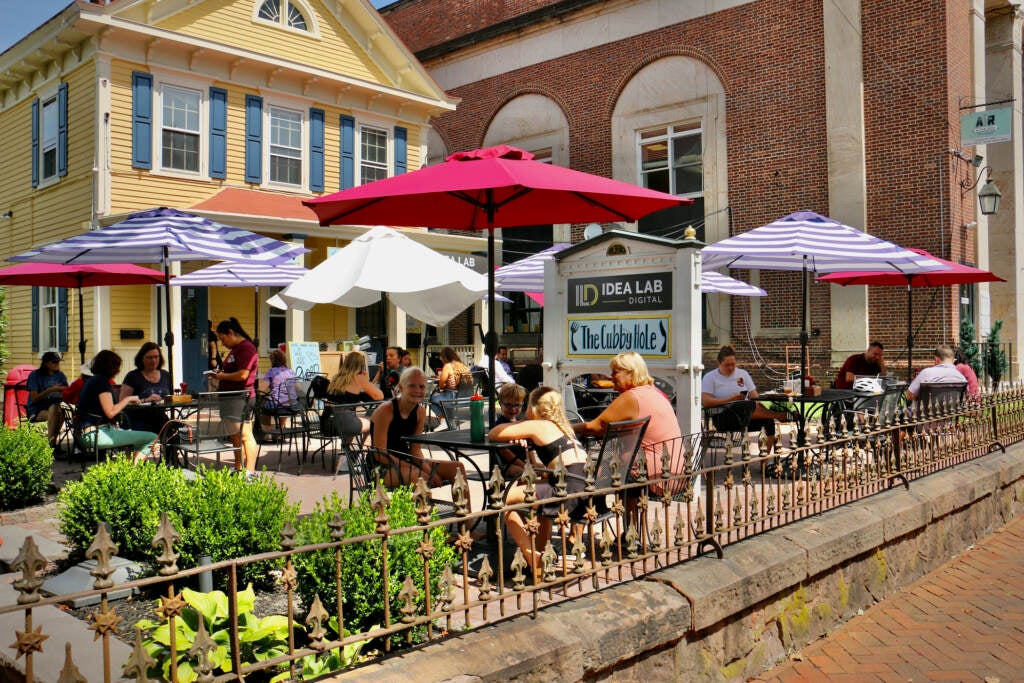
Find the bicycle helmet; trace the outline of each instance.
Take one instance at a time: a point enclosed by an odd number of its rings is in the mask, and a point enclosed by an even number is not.
[[[858,393],[873,394],[877,394],[884,393],[879,379],[876,377],[860,377],[855,380],[852,386],[852,390]]]

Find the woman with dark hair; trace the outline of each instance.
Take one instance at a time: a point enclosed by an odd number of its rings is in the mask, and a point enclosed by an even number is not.
[[[48,351],[42,355],[40,367],[30,373],[26,381],[26,388],[29,393],[26,409],[30,422],[47,422],[48,441],[52,447],[59,430],[63,415],[59,408],[62,392],[68,385],[68,380],[60,369],[61,357],[58,352]]]
[[[254,474],[258,452],[258,447],[252,434],[251,417],[255,401],[255,388],[258,366],[258,353],[250,337],[244,330],[236,318],[232,317],[217,324],[216,333],[220,343],[229,350],[219,371],[211,371],[211,377],[217,380],[220,391],[245,391],[244,398],[223,398],[220,403],[220,411],[223,428],[232,441],[235,457],[235,470]]]
[[[713,414],[721,411],[723,406],[731,402],[757,398],[758,394],[755,384],[747,371],[737,366],[736,353],[732,346],[726,345],[721,348],[717,356],[719,364],[717,368],[703,376],[701,392],[702,407],[710,410]],[[790,414],[770,411],[756,402],[748,428],[751,432],[763,430],[768,440],[768,450],[772,450],[775,439],[775,420],[785,421],[792,419]]]
[[[116,417],[129,405],[138,405],[141,399],[135,395],[128,395],[115,402],[114,397],[114,387],[111,382],[121,369],[122,361],[120,356],[109,350],[101,350],[91,362],[92,377],[83,386],[77,405],[77,416],[80,433],[80,439],[87,448],[109,449],[124,446],[133,446],[136,460],[149,454],[150,447],[157,437],[156,433],[143,430],[121,430],[114,423]]]
[[[164,361],[160,347],[154,342],[146,341],[134,357],[135,369],[126,374],[121,385],[120,400],[132,395],[137,396],[142,404],[149,404],[144,408],[139,408],[128,411],[128,418],[133,429],[149,431],[159,434],[168,418],[162,408],[155,406],[171,393],[171,381],[169,373],[163,369]]]

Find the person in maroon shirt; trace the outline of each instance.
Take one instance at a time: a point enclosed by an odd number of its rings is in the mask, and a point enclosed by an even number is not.
[[[212,377],[217,379],[219,391],[246,391],[244,399],[230,398],[221,401],[220,412],[225,432],[230,438],[234,447],[235,461],[235,470],[255,473],[255,469],[258,447],[252,434],[251,417],[255,401],[255,388],[258,366],[258,352],[253,343],[236,318],[232,317],[217,324],[216,333],[220,343],[229,350],[219,371],[211,371]]]
[[[866,352],[854,354],[848,357],[837,374],[835,381],[836,388],[843,389],[851,389],[857,375],[886,375],[886,368],[883,345],[877,341],[872,341]]]

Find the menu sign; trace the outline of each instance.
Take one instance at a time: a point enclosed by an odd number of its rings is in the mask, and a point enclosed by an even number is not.
[[[570,317],[567,322],[568,333],[566,356],[571,357],[604,357],[628,351],[635,351],[647,357],[665,358],[670,356],[670,338],[671,320],[670,316],[647,317],[628,317],[620,316],[612,318]]]
[[[568,313],[587,313],[664,310],[672,309],[672,272],[656,273],[623,275],[588,278],[573,278],[568,280],[569,290]]]

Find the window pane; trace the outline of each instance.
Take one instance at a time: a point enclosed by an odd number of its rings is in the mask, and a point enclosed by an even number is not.
[[[290,3],[288,4],[288,25],[289,27],[301,30],[307,30],[307,27],[305,19],[299,10]]]
[[[388,135],[386,131],[378,129],[363,127],[361,131],[360,144],[360,181],[363,184],[384,178],[388,176]]]
[[[163,134],[162,155],[162,165],[166,168],[170,168],[195,172],[199,172],[199,135],[165,130]]]
[[[259,10],[258,17],[264,19],[275,22],[279,21],[281,16],[279,4],[279,0],[264,0],[264,1]]]
[[[270,111],[270,148],[269,181],[297,185],[302,185],[302,115],[298,112],[273,107]]]
[[[163,127],[195,132],[199,132],[199,116],[200,96],[198,92],[182,90],[177,88],[165,87],[163,91]]]
[[[671,188],[669,182],[669,173],[667,169],[651,172],[646,172],[642,174],[643,187],[662,192],[671,193]]]
[[[51,99],[43,104],[41,115],[41,126],[42,135],[40,148],[42,175],[43,180],[57,175],[57,141],[58,131],[56,99]]]

